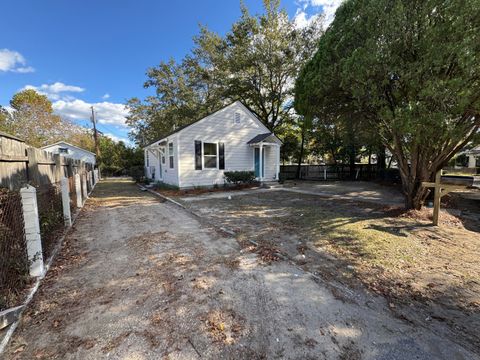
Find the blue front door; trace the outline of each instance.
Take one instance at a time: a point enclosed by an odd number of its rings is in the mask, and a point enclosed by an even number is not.
[[[264,151],[262,151],[262,174],[260,174],[260,148],[254,148],[254,161],[255,177],[259,178],[262,177],[263,177],[265,163],[264,158],[265,160]]]

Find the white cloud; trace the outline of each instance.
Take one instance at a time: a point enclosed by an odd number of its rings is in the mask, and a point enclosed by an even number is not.
[[[128,127],[125,123],[125,119],[128,114],[128,110],[126,109],[124,104],[114,103],[109,102],[89,103],[79,99],[63,100],[64,99],[53,102],[53,109],[60,115],[73,120],[86,120],[90,119],[91,113],[91,106],[93,106],[96,114],[97,122],[106,125],[113,125],[123,129]]]
[[[308,9],[312,7],[315,11],[315,8],[321,8],[320,13],[325,16],[325,26],[328,26],[333,21],[337,8],[342,4],[343,0],[300,0],[298,3],[299,7],[294,17],[294,20],[297,26],[302,27],[306,26],[313,19],[318,16],[318,14],[308,15]]]
[[[121,129],[125,129],[129,127],[125,124],[125,118],[128,114],[128,110],[126,109],[124,104],[110,102],[106,101],[95,103],[90,103],[72,96],[72,93],[76,94],[84,92],[84,88],[78,86],[68,85],[61,82],[57,82],[50,84],[43,84],[39,86],[27,85],[22,89],[33,89],[42,94],[46,95],[52,101],[52,105],[55,112],[60,115],[71,120],[89,120],[91,115],[91,106],[95,106],[94,107],[98,124],[111,125]],[[110,94],[105,94],[102,98],[107,99]]]
[[[26,61],[24,57],[19,52],[6,49],[0,49],[0,72],[9,72],[25,73],[34,72],[34,68],[26,65]]]
[[[106,99],[110,98],[110,94],[108,93],[107,93],[103,95],[102,98],[102,99],[106,100]]]
[[[48,96],[52,100],[74,100],[70,95],[66,95],[63,93],[79,93],[84,91],[85,89],[80,87],[71,85],[67,85],[61,82],[56,82],[52,84],[43,84],[39,86],[27,85],[21,90],[27,89],[31,89],[35,90],[39,93]]]
[[[122,141],[127,144],[130,144],[130,140],[128,138],[120,137],[114,134],[110,133],[104,133],[103,135],[108,137],[112,139],[113,141],[117,142]]]
[[[307,26],[321,15],[321,14],[310,15],[310,16],[304,11],[298,8],[293,20],[297,28],[304,28]]]

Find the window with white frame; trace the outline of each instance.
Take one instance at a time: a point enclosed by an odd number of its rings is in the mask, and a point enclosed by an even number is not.
[[[149,153],[147,149],[146,154],[146,166],[149,167]]]
[[[168,145],[169,159],[169,166],[170,168],[174,168],[174,152],[173,143],[169,143]]]
[[[217,168],[217,144],[215,143],[203,143],[203,154],[204,168]]]
[[[58,149],[60,154],[67,154],[68,152],[68,148],[59,147],[61,148]]]

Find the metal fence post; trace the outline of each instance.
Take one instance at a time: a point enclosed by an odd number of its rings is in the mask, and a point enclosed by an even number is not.
[[[78,208],[81,208],[83,204],[82,200],[81,181],[80,176],[79,174],[75,174],[75,184],[76,198],[77,204],[76,204]]]
[[[41,242],[38,207],[37,205],[36,188],[32,186],[28,186],[21,188],[20,192],[22,200],[22,204],[25,229],[25,233],[27,245],[27,253],[30,264],[30,275],[36,277],[42,276],[44,273],[44,268],[42,246]]]
[[[71,226],[72,222],[71,221],[70,200],[69,191],[68,179],[64,177],[64,178],[61,179],[61,187],[62,203],[65,226]]]

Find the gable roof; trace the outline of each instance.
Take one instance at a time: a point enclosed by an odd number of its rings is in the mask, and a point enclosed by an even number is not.
[[[253,138],[246,143],[248,144],[255,144],[260,142],[264,140],[270,136],[274,134],[272,133],[264,133],[266,134],[261,134],[257,135]]]
[[[71,144],[64,141],[60,141],[55,143],[41,147],[42,150],[45,150],[46,148],[50,148],[50,147],[63,144],[80,150],[91,154],[95,156],[96,156],[96,154],[92,152],[77,146]]]
[[[239,104],[249,114],[267,131],[270,131],[256,115],[250,110],[248,108],[242,101],[237,100],[209,114],[208,115],[196,120],[189,124],[183,126],[171,132],[159,139],[152,142],[143,148],[146,148],[171,136],[176,134],[189,127],[203,120],[208,118],[221,111],[235,104]],[[269,132],[269,135],[272,135],[276,137],[272,132]],[[277,136],[278,141],[279,140]]]

